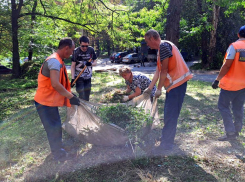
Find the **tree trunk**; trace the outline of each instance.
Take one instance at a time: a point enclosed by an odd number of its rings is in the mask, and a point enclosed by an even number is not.
[[[166,40],[168,40],[172,42],[177,46],[178,46],[179,36],[179,26],[181,10],[182,5],[184,1],[185,0],[170,0],[169,6],[167,12],[167,13],[166,32]]]
[[[36,21],[36,17],[35,15],[37,4],[37,0],[35,0],[34,3],[32,10],[33,15],[31,17],[31,30],[30,34],[33,35],[34,33],[33,28],[34,30],[34,22]],[[28,46],[28,61],[32,61],[33,51],[33,46],[34,40],[32,37],[31,39]]]
[[[201,34],[201,61],[202,67],[205,67],[208,62],[208,37],[207,39],[208,35],[208,32],[205,27],[206,26],[202,24],[203,28],[204,27]],[[203,1],[201,0],[197,0],[198,12],[201,18],[205,12],[203,10],[203,4],[202,6]]]
[[[214,4],[213,7],[213,16],[212,25],[213,27],[210,33],[210,40],[209,47],[208,62],[205,67],[205,68],[209,68],[210,67],[212,62],[213,62],[214,54],[215,54],[216,38],[217,27],[218,23],[220,8],[220,6]]]
[[[13,61],[13,72],[12,77],[15,78],[19,78],[21,74],[20,64],[19,59],[20,59],[19,54],[18,34],[18,20],[20,12],[20,10],[23,5],[23,0],[20,0],[17,9],[17,5],[15,1],[16,0],[11,0],[12,14],[11,20],[12,22],[12,34],[13,52],[13,57],[12,55]]]

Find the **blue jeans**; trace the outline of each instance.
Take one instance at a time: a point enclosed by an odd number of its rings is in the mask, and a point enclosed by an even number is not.
[[[245,89],[240,90],[236,91],[229,91],[221,89],[220,92],[218,104],[218,107],[222,117],[226,133],[242,132],[241,131],[243,123],[243,107],[245,99]],[[232,114],[230,109],[230,105],[233,112],[234,117],[234,121],[233,123]]]
[[[177,123],[180,112],[184,99],[184,98],[186,91],[187,86],[187,82],[186,82],[181,85],[177,87],[172,89],[168,92],[166,92],[166,97],[164,109],[164,126],[162,130],[161,145],[163,147],[168,148],[172,148],[173,144],[174,144],[174,140],[176,133]]]
[[[91,92],[91,78],[89,79],[85,79],[81,77],[76,81],[76,90],[79,95],[79,98],[84,100],[89,101],[89,97]]]
[[[51,151],[54,156],[55,157],[61,155],[60,153],[62,153],[62,130],[61,121],[58,109],[58,107],[51,107],[39,104],[40,103],[35,102],[35,105],[40,118],[45,130],[47,134],[47,136],[51,150]]]

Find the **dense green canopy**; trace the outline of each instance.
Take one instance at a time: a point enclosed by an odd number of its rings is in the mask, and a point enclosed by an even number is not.
[[[163,40],[166,38],[178,43],[178,47],[182,50],[193,56],[198,56],[202,59],[203,67],[208,68],[215,68],[220,67],[224,53],[231,42],[237,39],[236,35],[239,29],[243,24],[244,20],[244,12],[245,2],[237,0],[232,1],[226,0],[184,0],[180,1],[174,0],[126,0],[122,1],[116,0],[34,0],[13,0],[9,1],[5,0],[0,0],[0,59],[12,57],[13,63],[14,77],[19,77],[21,73],[19,67],[19,59],[28,56],[28,51],[33,51],[33,58],[46,56],[56,48],[60,39],[64,37],[72,37],[77,44],[80,35],[86,35],[90,37],[91,45],[94,46],[98,55],[104,53],[109,54],[113,51],[121,51],[140,46],[140,42],[143,40],[145,32],[152,28],[158,30]],[[172,4],[179,3],[180,6],[178,12],[174,12]],[[174,32],[174,39],[169,35]],[[181,14],[178,18],[174,13]]]

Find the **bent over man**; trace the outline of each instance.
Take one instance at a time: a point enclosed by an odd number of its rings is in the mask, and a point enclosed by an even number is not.
[[[158,98],[161,94],[163,85],[166,90],[166,97],[164,109],[164,126],[162,130],[161,143],[159,147],[155,149],[155,152],[161,152],[164,150],[170,150],[173,148],[175,135],[176,135],[177,122],[180,112],[186,91],[187,85],[187,81],[193,77],[190,71],[178,49],[171,41],[161,40],[159,33],[155,30],[150,29],[145,35],[145,40],[148,46],[152,49],[158,49],[157,62],[157,68],[150,86],[143,92],[147,93],[152,91],[154,84],[159,80],[156,93],[155,91],[155,98]]]
[[[225,129],[226,135],[222,136],[218,140],[222,141],[233,140],[238,136],[241,131],[243,123],[243,107],[245,99],[245,76],[244,72],[245,68],[245,26],[242,26],[238,33],[238,40],[232,43],[227,50],[224,60],[224,62],[218,75],[215,81],[213,82],[212,86],[215,90],[219,87],[221,88],[218,103],[218,107],[222,117]],[[234,123],[233,121],[230,106],[233,112],[234,118]]]
[[[44,62],[40,70],[38,77],[38,87],[34,99],[36,108],[45,130],[46,131],[49,143],[53,156],[56,161],[61,161],[66,160],[67,153],[62,147],[62,132],[61,121],[58,109],[58,107],[66,106],[69,107],[72,105],[79,105],[80,103],[79,99],[71,93],[71,89],[65,65],[63,59],[65,58],[69,58],[73,51],[75,47],[74,42],[69,38],[65,38],[59,41],[58,50],[47,58]]]

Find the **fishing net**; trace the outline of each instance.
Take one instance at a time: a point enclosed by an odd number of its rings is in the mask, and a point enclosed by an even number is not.
[[[159,123],[157,108],[157,100],[151,101],[149,94],[143,94],[139,96],[126,103],[112,104],[98,104],[82,100],[80,106],[73,106],[67,109],[67,116],[66,120],[63,124],[63,127],[66,132],[79,140],[90,143],[95,145],[104,146],[119,146],[127,144],[127,142],[132,142],[129,140],[134,140],[133,142],[140,138],[144,138],[151,130],[153,126]],[[138,110],[140,112],[136,112],[136,118],[140,118],[141,121],[135,121],[131,115],[130,119],[124,116],[120,116],[123,109],[121,108],[130,108]],[[110,114],[105,115],[105,109],[112,106],[117,109]],[[124,122],[118,123],[117,121],[124,118],[127,118],[125,121],[125,126],[122,126]],[[123,114],[130,115],[127,112]],[[129,123],[131,119],[133,122]]]

